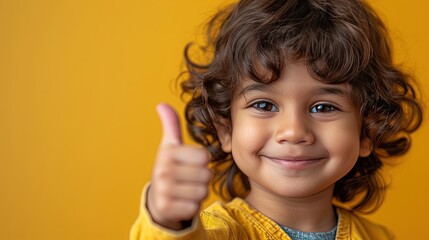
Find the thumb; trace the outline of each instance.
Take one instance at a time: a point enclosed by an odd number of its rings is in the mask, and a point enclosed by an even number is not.
[[[157,110],[158,115],[161,121],[163,132],[161,143],[161,145],[178,145],[182,144],[182,137],[180,123],[178,116],[176,112],[170,105],[163,103],[162,104],[158,104],[156,108]]]

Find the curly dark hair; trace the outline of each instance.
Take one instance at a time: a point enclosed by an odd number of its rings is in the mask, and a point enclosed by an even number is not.
[[[380,174],[381,167],[391,161],[389,157],[401,155],[407,152],[411,144],[410,134],[421,125],[423,115],[413,77],[399,68],[393,61],[391,44],[387,29],[380,18],[368,4],[360,0],[339,0],[334,2],[325,0],[243,0],[221,10],[210,19],[206,26],[207,44],[200,48],[205,63],[200,63],[191,59],[192,43],[185,47],[185,58],[187,65],[186,77],[181,86],[187,102],[185,113],[189,132],[195,141],[205,146],[212,154],[212,168],[215,173],[213,185],[217,193],[226,200],[236,197],[244,197],[250,189],[249,181],[236,165],[231,154],[222,151],[215,125],[230,120],[231,102],[240,79],[249,78],[255,81],[267,84],[278,79],[288,61],[304,61],[308,67],[309,73],[318,80],[332,84],[347,83],[351,88],[351,96],[355,104],[359,106],[362,125],[361,137],[368,137],[372,143],[372,151],[368,157],[360,157],[351,171],[335,184],[333,200],[340,203],[349,204],[352,209],[363,212],[369,212],[377,209],[384,198],[384,191],[387,185]]]

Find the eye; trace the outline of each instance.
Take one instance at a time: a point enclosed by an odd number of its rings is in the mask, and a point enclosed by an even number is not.
[[[271,112],[277,112],[279,111],[278,107],[274,105],[274,104],[267,101],[258,101],[252,105],[252,107],[260,111]]]
[[[312,113],[325,113],[332,112],[338,110],[335,106],[327,104],[318,104],[314,106],[310,109],[311,114]]]

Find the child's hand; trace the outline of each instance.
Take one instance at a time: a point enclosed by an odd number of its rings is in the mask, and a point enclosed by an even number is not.
[[[167,228],[176,230],[185,229],[183,223],[190,220],[199,213],[201,201],[206,198],[208,191],[208,184],[212,175],[208,168],[209,154],[205,149],[182,144],[182,138],[179,120],[175,111],[168,104],[161,104],[157,106],[158,114],[162,123],[163,134],[152,176],[152,183],[148,192],[147,205],[149,211],[152,217],[153,221]]]

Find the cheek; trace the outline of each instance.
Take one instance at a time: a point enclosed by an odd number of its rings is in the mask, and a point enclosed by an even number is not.
[[[353,162],[356,161],[359,155],[359,140],[360,139],[351,137],[347,138],[346,136],[343,138],[339,138],[337,141],[331,140],[333,142],[330,144],[331,148],[330,151],[333,156],[340,157],[345,161],[349,161]]]
[[[267,129],[266,124],[262,124],[261,121],[257,121],[256,119],[248,118],[240,118],[238,115],[234,120],[233,125],[234,127],[232,133],[232,141],[233,153],[242,152],[255,153],[259,151],[259,149],[263,147],[267,140],[270,136],[270,131]]]
[[[353,165],[357,160],[359,155],[360,143],[360,137],[358,125],[355,121],[351,121],[330,128],[325,128],[319,132],[319,139],[330,154],[332,158],[333,157],[338,159],[344,163],[347,162]]]

